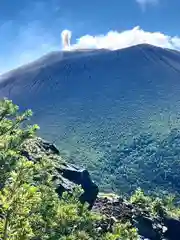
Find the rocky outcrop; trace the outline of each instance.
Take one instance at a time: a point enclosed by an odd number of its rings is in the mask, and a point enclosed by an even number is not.
[[[43,157],[48,157],[54,159],[59,165],[60,166],[55,169],[57,170],[53,180],[55,181],[57,187],[57,191],[60,197],[64,191],[66,191],[70,192],[78,185],[80,185],[84,191],[80,197],[80,202],[83,203],[87,202],[89,205],[89,209],[91,209],[92,208],[98,194],[98,188],[96,184],[92,181],[89,173],[86,169],[80,168],[74,165],[65,163],[62,160],[60,156],[59,151],[54,144],[52,144],[40,138],[36,138],[30,140],[24,144],[22,151],[22,155],[29,159],[29,160],[37,162],[37,161]]]
[[[61,196],[64,191],[71,191],[76,185],[80,185],[81,187],[84,191],[82,195],[80,197],[80,202],[84,204],[86,201],[89,205],[89,209],[92,209],[94,203],[97,197],[98,193],[98,188],[96,184],[92,181],[88,171],[86,169],[78,168],[77,166],[63,163],[60,168],[57,168],[58,175],[54,176],[54,179],[57,183],[57,180],[59,180],[59,184],[57,184],[57,191],[60,196]]]
[[[99,212],[107,217],[106,221],[101,223],[100,227],[104,230],[110,230],[113,224],[118,221],[125,222],[129,221],[138,231],[140,239],[153,240],[180,240],[180,221],[177,219],[170,218],[166,216],[162,216],[152,217],[146,212],[134,205],[119,197],[115,198],[102,197],[98,197],[93,207],[93,211]]]

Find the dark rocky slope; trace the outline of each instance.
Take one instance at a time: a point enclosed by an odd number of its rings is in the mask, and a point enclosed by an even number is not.
[[[115,222],[121,221],[124,222],[129,221],[138,231],[140,239],[159,240],[165,239],[168,240],[179,240],[180,232],[180,219],[172,218],[168,216],[160,216],[152,217],[149,212],[143,210],[121,198],[114,198],[116,199],[105,197],[98,197],[93,208],[94,210],[103,214],[109,219],[101,225],[106,229],[106,227],[110,227]]]

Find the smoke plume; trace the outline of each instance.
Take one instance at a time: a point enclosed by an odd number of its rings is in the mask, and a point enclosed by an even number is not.
[[[69,49],[70,45],[70,42],[72,34],[71,31],[67,30],[63,30],[61,34],[62,44],[63,49]]]

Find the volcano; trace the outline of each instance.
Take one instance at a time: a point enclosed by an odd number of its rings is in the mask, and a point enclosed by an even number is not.
[[[148,132],[152,133],[157,132],[164,134],[171,130],[172,128],[180,126],[180,52],[144,44],[134,46],[124,49],[112,51],[106,49],[92,50],[60,51],[51,53],[34,62],[9,72],[0,77],[0,98],[7,97],[20,106],[20,110],[31,109],[34,113],[32,121],[40,125],[40,136],[56,143],[64,155],[83,165],[87,165],[92,161],[96,164],[107,149],[109,145],[118,144],[121,138],[128,139],[142,132]]]

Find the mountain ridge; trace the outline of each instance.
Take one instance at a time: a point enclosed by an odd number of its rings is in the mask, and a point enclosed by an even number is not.
[[[16,74],[16,72],[20,71],[26,68],[32,69],[33,70],[34,68],[43,67],[44,64],[49,64],[46,62],[50,61],[50,64],[51,64],[57,61],[64,60],[71,58],[76,57],[80,55],[80,57],[84,57],[88,56],[87,53],[94,54],[94,55],[98,54],[114,52],[118,53],[125,50],[131,50],[137,48],[142,49],[140,50],[146,49],[150,50],[148,49],[155,50],[160,49],[179,54],[180,52],[176,50],[172,50],[167,48],[163,48],[156,46],[148,44],[139,44],[132,46],[121,49],[112,50],[108,49],[79,49],[69,50],[65,51],[65,50],[58,51],[54,51],[46,54],[41,57],[22,66],[18,67],[0,75],[0,80],[4,78],[9,77],[9,74]],[[50,60],[52,59],[52,63]],[[72,55],[77,54],[74,56]]]

